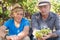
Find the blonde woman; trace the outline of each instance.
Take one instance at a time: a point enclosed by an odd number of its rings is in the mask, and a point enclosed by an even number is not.
[[[7,37],[6,35],[6,39],[9,40],[30,40],[28,36],[29,32],[29,25],[30,25],[28,20],[27,19],[23,17],[24,13],[24,11],[22,7],[18,4],[15,4],[13,7],[12,11],[11,9],[11,16],[12,18],[6,21],[3,25],[3,26],[0,27],[1,30],[5,30],[7,28],[9,30],[8,35]]]

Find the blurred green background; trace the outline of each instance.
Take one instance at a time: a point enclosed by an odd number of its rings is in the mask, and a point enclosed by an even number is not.
[[[1,22],[4,22],[5,20],[9,19],[9,14],[10,14],[11,6],[14,5],[15,3],[19,3],[24,9],[26,14],[27,14],[26,17],[28,17],[28,18],[31,17],[31,15],[38,11],[38,8],[37,8],[37,2],[38,2],[38,0],[2,0],[0,1],[0,24],[3,24]],[[51,10],[52,11],[58,14],[60,14],[60,0],[50,0],[52,5]],[[28,17],[28,16],[30,16]]]

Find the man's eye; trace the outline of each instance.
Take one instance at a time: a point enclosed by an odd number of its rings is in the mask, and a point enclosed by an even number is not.
[[[46,8],[47,8],[47,6],[43,6]]]

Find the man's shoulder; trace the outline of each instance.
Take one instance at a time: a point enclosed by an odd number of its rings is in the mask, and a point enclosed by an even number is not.
[[[51,12],[50,13],[52,17],[57,17],[59,15],[57,13]]]
[[[40,13],[41,12],[36,12],[31,16],[38,16]]]

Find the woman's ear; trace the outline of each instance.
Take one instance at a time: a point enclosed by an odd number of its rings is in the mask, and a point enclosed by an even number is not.
[[[11,17],[14,18],[14,14],[12,14]]]

